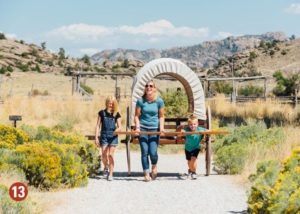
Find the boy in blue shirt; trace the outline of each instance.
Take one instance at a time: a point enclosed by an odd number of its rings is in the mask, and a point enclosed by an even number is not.
[[[200,144],[202,137],[202,135],[196,134],[194,135],[186,135],[185,152],[188,163],[189,170],[188,171],[188,176],[192,178],[193,179],[197,179],[196,169],[197,167],[197,158],[200,151]],[[198,120],[196,116],[191,116],[188,121],[188,127],[187,127],[181,131],[184,132],[191,132],[206,131],[207,129],[198,126]]]

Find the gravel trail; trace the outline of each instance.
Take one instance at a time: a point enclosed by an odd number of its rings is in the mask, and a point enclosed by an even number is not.
[[[50,193],[58,203],[45,213],[49,214],[66,213],[78,214],[89,213],[107,213],[116,214],[120,213],[124,214],[129,213],[165,213],[170,214],[179,213],[206,213],[210,214],[221,213],[246,213],[247,206],[245,189],[234,183],[233,176],[218,175],[213,172],[208,178],[205,174],[204,155],[198,156],[198,176],[197,180],[186,179],[187,167],[184,154],[177,155],[165,155],[159,154],[158,169],[158,176],[157,180],[148,182],[143,182],[143,176],[139,153],[131,152],[132,176],[127,178],[127,170],[126,151],[116,151],[115,158],[115,166],[114,181],[108,182],[104,177],[100,176],[94,179],[89,179],[89,183],[87,187],[81,188],[77,188],[65,191]]]

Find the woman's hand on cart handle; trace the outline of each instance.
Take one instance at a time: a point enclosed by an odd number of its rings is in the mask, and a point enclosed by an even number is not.
[[[163,129],[161,130],[160,131],[160,136],[165,136],[165,130]]]
[[[139,136],[140,128],[141,127],[137,127],[135,130],[135,135],[134,133],[135,136]]]

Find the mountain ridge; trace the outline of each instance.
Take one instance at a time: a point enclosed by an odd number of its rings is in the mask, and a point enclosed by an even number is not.
[[[139,60],[147,62],[157,58],[168,57],[180,60],[181,61],[191,67],[197,68],[198,70],[204,67],[209,68],[213,67],[214,64],[218,63],[218,60],[222,58],[228,57],[240,51],[241,51],[258,46],[261,40],[268,41],[278,40],[285,42],[291,40],[282,32],[269,32],[259,35],[231,36],[221,40],[206,41],[192,46],[180,47],[175,47],[168,49],[156,49],[138,50],[121,48],[115,49],[105,50],[91,56],[91,61],[98,64],[101,64],[107,60],[114,61],[127,59],[132,60]]]

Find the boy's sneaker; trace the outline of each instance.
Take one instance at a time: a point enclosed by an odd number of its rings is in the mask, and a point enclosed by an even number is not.
[[[194,171],[191,175],[191,179],[193,179],[193,180],[197,179],[197,175]]]
[[[103,171],[103,175],[106,176],[108,176],[109,172],[108,173],[108,169],[104,169]]]
[[[192,172],[191,173],[190,169],[188,169],[187,178],[191,178]]]
[[[108,176],[107,179],[109,181],[113,181],[113,176]]]

